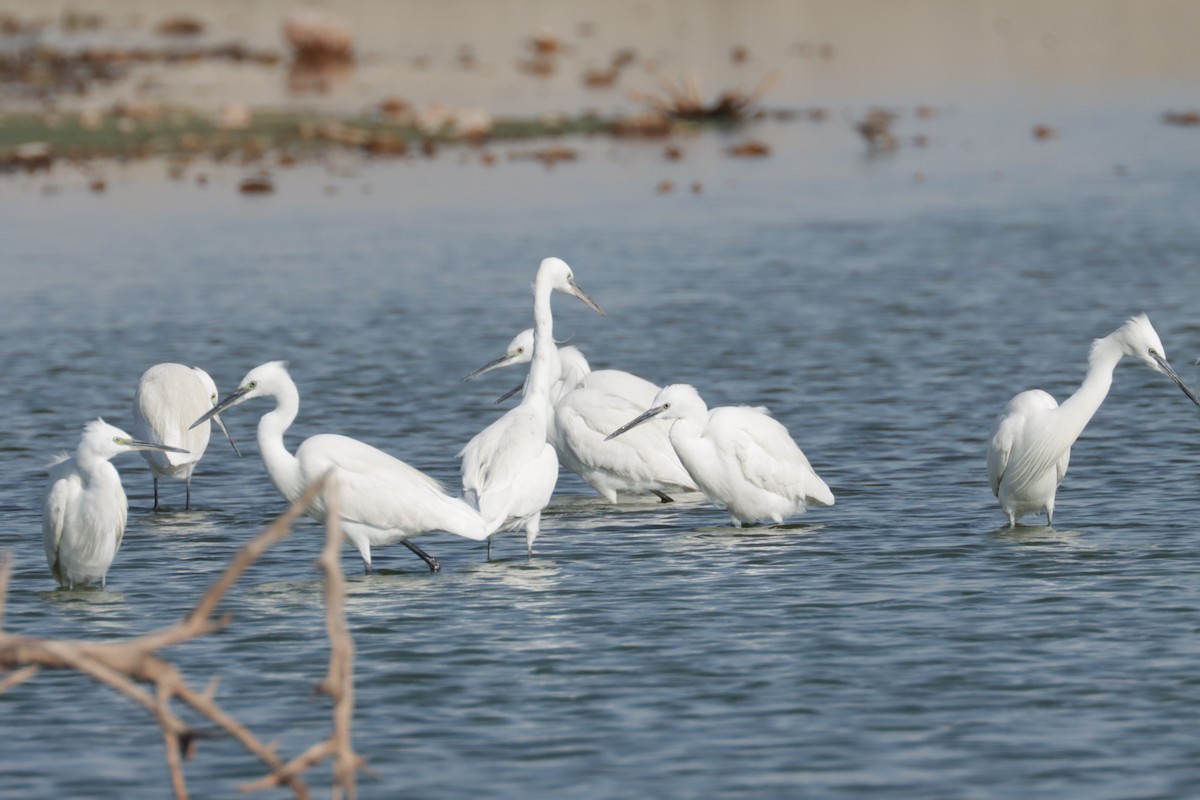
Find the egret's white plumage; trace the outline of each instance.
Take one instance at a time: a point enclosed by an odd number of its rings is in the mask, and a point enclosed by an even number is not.
[[[658,385],[627,371],[614,369],[592,370],[584,354],[575,346],[565,346],[558,349],[560,364],[560,379],[562,386],[562,394],[581,388],[599,391],[627,399],[643,408],[648,407],[661,389]]]
[[[693,480],[705,495],[728,510],[735,526],[769,520],[780,524],[785,517],[804,512],[806,504],[833,505],[836,500],[825,482],[816,475],[806,457],[784,426],[759,407],[720,407],[710,411],[696,390],[686,384],[674,384],[664,388],[656,397],[651,408],[610,434],[608,439],[614,439],[654,418],[672,420],[669,436],[672,446]]]
[[[533,544],[539,532],[541,512],[549,502],[556,484],[559,465],[555,450],[548,442],[551,388],[557,377],[551,301],[552,291],[558,291],[577,297],[599,313],[604,314],[599,306],[576,285],[570,267],[560,259],[551,257],[541,261],[534,284],[535,335],[532,348],[530,374],[522,401],[470,440],[460,452],[464,496],[479,509],[491,534],[500,530],[524,528],[528,555],[532,555]]]
[[[438,570],[438,562],[408,540],[426,531],[443,530],[478,542],[489,534],[479,513],[460,498],[449,496],[437,481],[393,456],[357,440],[336,434],[319,434],[302,441],[294,455],[285,447],[284,435],[299,411],[299,393],[283,362],[264,363],[249,372],[236,390],[198,420],[202,421],[230,407],[257,397],[274,397],[277,406],[260,418],[257,435],[261,456],[272,483],[289,503],[298,499],[310,483],[331,472],[339,493],[339,520],[348,540],[360,553],[367,573],[372,570],[371,548],[400,542],[426,561],[431,570]],[[319,499],[306,511],[317,521],[325,520],[324,503]]]
[[[187,453],[156,450],[141,451],[152,472],[154,488],[154,510],[159,508],[158,487],[159,478],[167,477],[185,481],[185,509],[190,508],[190,482],[195,468],[209,444],[211,425],[207,423],[191,428],[191,423],[214,406],[218,400],[218,392],[214,380],[200,368],[170,362],[154,365],[144,372],[139,381],[133,402],[134,432],[138,439],[180,448]],[[211,418],[220,428],[240,456],[237,447],[218,414]]]
[[[1105,398],[1110,388],[1115,367],[1124,356],[1131,356],[1172,380],[1199,406],[1200,400],[1182,381],[1169,364],[1161,341],[1144,313],[1132,318],[1114,332],[1092,343],[1087,374],[1079,389],[1059,406],[1051,395],[1041,390],[1029,390],[1016,395],[998,417],[992,430],[987,458],[989,483],[1012,527],[1024,515],[1046,512],[1048,522],[1052,523],[1056,491],[1067,470],[1071,448]]]
[[[114,456],[135,450],[157,450],[181,452],[160,444],[135,440],[122,430],[97,419],[86,424],[74,456],[62,455],[51,463],[49,484],[43,500],[42,530],[45,552],[50,571],[61,586],[69,588],[97,581],[106,587],[106,575],[121,543],[127,520],[128,505],[119,474],[110,461]]]
[[[562,466],[577,474],[610,502],[616,502],[620,494],[655,494],[668,503],[672,494],[696,491],[697,486],[681,462],[669,439],[669,422],[653,420],[615,441],[605,442],[608,434],[647,407],[629,399],[597,389],[580,387],[564,395],[555,408],[552,441]]]
[[[552,366],[551,374],[559,376],[549,392],[550,409],[548,436],[562,467],[574,472],[610,502],[616,502],[619,494],[656,494],[665,502],[672,500],[669,493],[694,492],[696,488],[668,440],[669,422],[654,421],[630,433],[617,444],[604,442],[608,433],[650,405],[660,389],[657,385],[621,369],[592,371],[584,354],[575,346],[562,346],[551,352],[557,363]],[[524,363],[530,359],[533,330],[528,328],[513,338],[504,355],[469,374],[468,379],[496,368]]]

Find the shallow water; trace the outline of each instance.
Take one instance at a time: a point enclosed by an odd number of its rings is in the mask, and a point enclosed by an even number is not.
[[[120,638],[180,617],[243,544],[283,507],[257,459],[252,431],[263,402],[235,408],[225,418],[247,454],[240,461],[216,435],[193,484],[194,510],[182,513],[182,485],[163,484],[164,514],[150,512],[150,475],[136,454],[118,460],[131,503],[129,527],[105,591],[55,591],[40,548],[41,466],[97,414],[124,427],[139,373],[165,359],[204,366],[226,391],[259,362],[288,358],[303,404],[289,442],[326,430],[360,437],[456,486],[456,449],[499,413],[491,400],[520,378],[514,373],[462,385],[458,378],[497,353],[529,319],[529,284],[541,256],[561,255],[610,316],[604,320],[569,298],[556,298],[556,329],[600,365],[696,386],[711,404],[766,404],[792,432],[839,500],[780,527],[737,530],[705,501],[608,507],[571,475],[563,475],[531,561],[517,535],[500,540],[492,563],[478,545],[435,532],[420,541],[444,566],[433,576],[402,547],[379,549],[371,577],[347,548],[348,616],[358,649],[355,743],[377,775],[361,787],[365,797],[822,797],[1182,797],[1200,784],[1198,651],[1197,410],[1165,379],[1127,363],[1073,455],[1053,527],[1006,529],[985,477],[985,440],[993,418],[1015,392],[1039,385],[1062,399],[1082,378],[1089,342],[1146,310],[1185,380],[1200,349],[1196,133],[1161,125],[1169,91],[1059,107],[1060,138],[1034,143],[1028,132],[1048,98],[970,105],[919,124],[931,146],[869,159],[845,126],[796,123],[754,129],[775,151],[764,161],[730,160],[719,153],[737,135],[699,134],[679,164],[661,161],[659,144],[582,143],[583,160],[551,171],[503,159],[492,169],[454,161],[312,166],[279,174],[277,195],[238,197],[233,168],[212,170],[208,187],[165,181],[161,163],[114,169],[108,194],[94,197],[72,173],[5,184],[0,458],[0,544],[17,558],[5,622],[11,630],[65,638]],[[232,625],[170,653],[198,686],[219,674],[221,703],[289,757],[326,733],[329,714],[309,693],[326,668],[316,525],[305,523],[255,565],[226,601]],[[46,674],[0,697],[0,795],[124,797],[166,783],[160,737],[141,711],[74,675]],[[187,775],[195,796],[227,796],[261,770],[229,740],[204,741]],[[664,177],[680,188],[662,197],[652,187]]]

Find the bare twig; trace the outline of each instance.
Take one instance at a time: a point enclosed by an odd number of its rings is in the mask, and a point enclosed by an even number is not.
[[[239,741],[245,748],[272,769],[271,786],[287,785],[300,800],[307,800],[311,794],[299,775],[328,756],[334,758],[334,796],[354,798],[356,773],[363,761],[353,750],[350,734],[353,711],[353,646],[344,617],[344,582],[338,557],[343,536],[337,522],[333,482],[323,478],[313,483],[281,517],[243,548],[185,618],[170,626],[127,641],[100,643],[40,639],[7,633],[2,628],[4,603],[11,574],[11,556],[0,555],[0,669],[15,670],[0,681],[0,693],[29,680],[43,669],[72,669],[122,693],[152,714],[162,730],[167,764],[175,797],[182,800],[188,796],[181,761],[190,757],[199,734],[170,709],[175,697]],[[212,617],[230,587],[271,545],[290,534],[292,522],[308,510],[323,490],[328,513],[326,545],[319,563],[326,572],[327,625],[331,643],[330,670],[320,687],[334,698],[334,733],[309,749],[304,756],[285,764],[272,746],[262,742],[215,701],[215,677],[204,691],[197,691],[187,684],[176,666],[155,654],[160,650],[220,628],[229,621]],[[154,686],[154,695],[142,688],[141,683]]]
[[[335,752],[334,787],[344,792],[348,800],[356,798],[356,776],[359,759],[352,746],[351,728],[354,710],[353,666],[355,647],[346,622],[344,605],[345,591],[340,555],[343,534],[337,523],[336,507],[339,500],[336,483],[332,481],[326,491],[327,515],[326,542],[319,563],[326,575],[326,619],[330,648],[329,673],[322,687],[334,700],[334,723],[333,740]]]
[[[156,711],[164,739],[165,752],[173,790],[178,800],[186,800],[188,795],[182,767],[180,736],[167,722],[171,694],[165,683],[158,683],[156,692],[157,706]]]
[[[12,562],[12,558],[11,553],[6,552],[0,555],[0,630],[3,630],[8,584],[11,576]]]
[[[336,482],[331,480],[325,490],[326,541],[317,565],[324,571],[326,580],[326,622],[330,646],[329,672],[317,688],[333,699],[333,732],[327,740],[317,743],[275,772],[241,788],[246,791],[255,791],[276,786],[328,758],[333,758],[334,788],[333,798],[355,799],[357,772],[363,765],[363,760],[353,749],[351,731],[354,704],[353,665],[355,647],[347,626],[344,607],[345,583],[340,561],[343,534],[337,522],[338,495]]]
[[[41,670],[41,666],[31,665],[15,671],[8,675],[4,680],[0,681],[0,694],[15,686],[28,680],[37,675]]]

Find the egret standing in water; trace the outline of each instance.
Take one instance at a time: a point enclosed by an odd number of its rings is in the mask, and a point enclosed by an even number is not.
[[[139,439],[184,449],[177,452],[143,449],[142,454],[150,467],[153,476],[155,512],[159,507],[158,484],[161,477],[185,480],[185,510],[190,508],[190,483],[194,469],[206,450],[210,438],[211,424],[189,427],[194,420],[217,404],[218,398],[217,387],[211,377],[200,368],[174,363],[161,363],[151,367],[142,375],[135,393],[133,408],[135,434]],[[240,457],[240,451],[218,414],[212,418]]]
[[[551,305],[551,292],[559,291],[578,298],[600,315],[605,313],[575,282],[572,270],[562,259],[548,257],[540,263],[534,285],[535,332],[529,378],[522,401],[470,440],[460,453],[464,495],[481,513],[491,534],[503,529],[508,530],[524,527],[528,555],[532,556],[533,544],[539,532],[541,512],[549,502],[557,481],[559,465],[555,450],[548,442],[550,396],[556,364]],[[488,538],[489,558],[492,541]]]
[[[657,422],[641,427],[615,444],[606,444],[605,435],[651,404],[660,389],[656,385],[630,373],[618,370],[592,371],[583,353],[573,346],[557,347],[553,352],[558,380],[551,389],[548,439],[554,448],[561,466],[577,474],[611,503],[617,502],[619,494],[656,494],[663,503],[673,501],[668,493],[695,492],[696,488],[668,440],[669,423]],[[531,357],[533,330],[527,329],[514,337],[505,354],[466,376],[467,380],[496,368],[529,362]]]
[[[284,445],[284,435],[299,411],[299,393],[283,361],[265,363],[248,372],[238,388],[193,423],[199,425],[224,410],[257,397],[274,397],[277,407],[260,417],[257,438],[261,456],[271,481],[288,502],[295,502],[312,482],[332,471],[339,493],[339,520],[348,540],[360,552],[366,573],[372,572],[371,548],[399,542],[423,559],[432,571],[440,569],[438,561],[407,540],[427,531],[442,530],[480,542],[489,534],[479,513],[462,500],[448,495],[437,481],[400,460],[358,440],[335,434],[319,434],[302,441],[294,455]],[[325,510],[320,498],[306,512],[315,519],[324,522]]]
[[[674,450],[692,478],[709,499],[726,507],[735,527],[770,520],[779,525],[785,517],[804,512],[807,504],[834,505],[835,499],[826,483],[817,476],[804,454],[783,425],[774,419],[761,407],[720,407],[710,411],[696,390],[691,385],[676,384],[665,387],[656,397],[652,407],[608,436],[609,441],[655,418],[673,420],[669,435]]]
[[[1172,380],[1198,406],[1200,400],[1182,381],[1167,361],[1164,347],[1146,315],[1138,314],[1107,336],[1093,341],[1086,376],[1079,388],[1059,406],[1050,394],[1036,388],[1016,395],[997,419],[992,430],[987,460],[988,475],[992,491],[997,496],[1011,528],[1025,515],[1045,512],[1048,524],[1052,524],[1056,491],[1067,470],[1071,448],[1105,398],[1111,386],[1114,369],[1123,357],[1131,356]]]
[[[42,528],[45,551],[50,571],[61,586],[68,588],[99,581],[102,588],[106,588],[106,574],[121,544],[127,519],[128,505],[119,474],[110,461],[114,456],[135,450],[154,450],[183,454],[187,451],[160,444],[135,440],[121,430],[98,419],[86,424],[74,456],[62,455],[51,464],[50,481],[43,502]]]

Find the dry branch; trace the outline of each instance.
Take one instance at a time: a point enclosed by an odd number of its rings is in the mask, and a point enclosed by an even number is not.
[[[344,617],[344,580],[338,558],[343,537],[337,522],[335,488],[332,480],[325,477],[309,486],[304,495],[262,533],[245,545],[187,616],[175,624],[128,641],[100,643],[42,639],[11,634],[3,630],[4,605],[11,576],[11,556],[0,555],[0,670],[15,670],[0,680],[0,694],[34,677],[43,669],[72,669],[127,696],[154,716],[162,731],[167,765],[176,799],[188,797],[181,762],[193,754],[196,739],[205,733],[194,729],[170,709],[175,697],[240,742],[244,748],[272,769],[270,786],[288,786],[300,800],[311,797],[307,786],[299,775],[328,756],[334,758],[333,796],[354,798],[356,773],[363,760],[354,752],[350,735],[353,712],[353,646]],[[290,534],[292,523],[304,513],[323,490],[327,509],[326,544],[319,563],[326,575],[327,626],[331,642],[330,670],[320,687],[334,699],[332,736],[307,751],[306,756],[318,751],[321,757],[296,759],[286,765],[271,746],[261,741],[214,700],[215,678],[202,693],[189,686],[176,666],[157,655],[157,651],[219,629],[229,621],[212,617],[231,586],[271,545]],[[153,687],[153,694],[142,687],[142,683]]]
[[[317,688],[333,699],[333,731],[329,738],[312,746],[306,751],[268,776],[242,787],[246,792],[277,786],[328,758],[333,759],[334,789],[333,797],[337,800],[343,796],[350,800],[355,799],[357,772],[364,762],[353,750],[351,732],[353,713],[353,664],[355,649],[346,621],[344,609],[345,585],[340,559],[343,534],[336,523],[338,498],[336,481],[330,480],[325,490],[326,540],[317,564],[324,571],[326,580],[326,623],[330,646],[330,657],[327,675]]]

